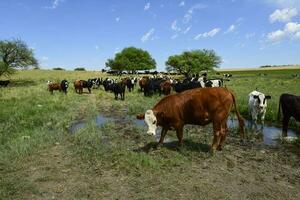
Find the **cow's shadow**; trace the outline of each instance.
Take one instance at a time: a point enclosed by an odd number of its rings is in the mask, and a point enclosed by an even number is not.
[[[200,143],[192,141],[193,140],[186,139],[181,147],[178,147],[178,142],[176,141],[166,142],[161,146],[158,148],[166,148],[170,150],[177,151],[183,151],[181,150],[200,152],[209,152],[210,150],[210,145],[204,143]],[[157,150],[157,142],[150,142],[144,146],[134,150],[134,151],[139,152],[143,152],[148,153],[154,150]]]

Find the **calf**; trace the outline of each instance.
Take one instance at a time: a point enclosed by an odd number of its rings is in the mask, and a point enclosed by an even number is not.
[[[91,93],[91,89],[93,85],[92,81],[91,80],[90,78],[88,81],[82,80],[77,80],[74,82],[74,86],[76,93],[80,93],[80,95],[83,91],[83,88],[87,88],[89,92],[90,93]]]
[[[167,80],[160,83],[160,89],[159,94],[160,96],[162,92],[164,95],[169,95],[171,91],[171,88],[172,84],[170,80]]]
[[[271,97],[270,95],[266,95],[260,92],[256,91],[252,91],[248,96],[249,96],[248,107],[249,115],[250,115],[252,120],[251,125],[251,127],[255,126],[256,129],[257,127],[257,120],[259,114],[261,117],[262,129],[264,125],[264,121],[267,108],[267,100],[272,98]]]
[[[280,110],[282,110],[283,119],[282,122],[282,135],[283,137],[287,137],[287,133],[288,125],[290,118],[293,117],[298,121],[300,121],[300,96],[296,96],[291,94],[282,94],[280,97],[279,103],[278,114],[278,121],[280,118],[280,114],[281,114]]]
[[[204,88],[198,89],[199,88],[185,91],[181,93],[173,94],[167,96],[162,99],[151,109],[146,111],[146,113],[137,115],[137,119],[144,119],[148,127],[147,133],[154,136],[156,133],[157,126],[161,126],[162,128],[161,134],[158,146],[162,144],[165,136],[168,130],[175,128],[178,140],[178,145],[181,146],[183,142],[182,140],[183,136],[183,128],[185,124],[204,125],[211,123],[213,123],[213,130],[214,136],[212,144],[212,150],[221,150],[221,146],[225,139],[228,130],[227,127],[227,120],[233,105],[238,118],[241,136],[244,137],[244,120],[238,112],[236,105],[235,97],[232,92],[225,88]]]
[[[53,91],[56,90],[61,91],[59,92],[63,91],[66,95],[67,93],[68,85],[68,81],[66,80],[62,80],[61,83],[54,82],[50,81],[47,82],[49,92],[52,94],[53,94]]]

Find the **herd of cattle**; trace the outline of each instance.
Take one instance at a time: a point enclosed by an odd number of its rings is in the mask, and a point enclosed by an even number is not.
[[[136,86],[140,88],[139,89],[146,97],[154,94],[165,95],[151,110],[148,110],[144,113],[137,116],[138,119],[145,119],[148,129],[148,134],[156,134],[157,125],[162,127],[161,137],[158,145],[162,144],[167,131],[173,128],[175,128],[180,146],[182,144],[183,128],[185,124],[205,125],[213,122],[214,138],[212,144],[212,150],[220,150],[228,132],[227,123],[227,119],[233,106],[238,118],[241,136],[244,136],[244,121],[237,108],[234,94],[224,86],[224,80],[228,80],[232,76],[228,73],[224,78],[208,80],[205,73],[200,76],[196,76],[182,80],[176,80],[169,77],[144,77],[124,78],[118,81],[110,78],[93,78],[86,80],[75,80],[74,85],[75,93],[82,94],[85,87],[90,94],[93,89],[98,89],[102,85],[105,91],[114,93],[116,101],[120,95],[121,100],[125,100],[125,91],[132,92]],[[279,101],[278,120],[282,113],[282,135],[287,136],[288,123],[291,117],[293,117],[300,122],[300,96],[296,96],[291,94],[282,94]],[[252,124],[251,127],[257,129],[257,119],[259,115],[263,127],[266,111],[267,113],[267,100],[272,98],[256,90],[249,93],[248,98],[248,109]],[[47,81],[47,88],[51,94],[56,90],[67,93],[69,87],[69,83],[66,79],[59,82]],[[9,82],[4,81],[0,82],[2,86],[7,86]],[[177,92],[171,95],[171,90]]]
[[[159,144],[161,144],[166,133],[171,127],[175,128],[180,144],[182,143],[182,129],[185,124],[205,125],[212,122],[214,129],[215,137],[213,141],[213,149],[221,149],[221,145],[226,137],[227,127],[227,119],[232,106],[236,107],[235,98],[231,91],[224,87],[224,78],[208,80],[205,73],[202,76],[185,79],[181,81],[166,77],[152,77],[130,78],[125,78],[119,81],[108,78],[95,78],[86,80],[75,80],[74,85],[75,90],[78,94],[83,92],[83,88],[87,88],[90,94],[92,88],[99,88],[102,84],[105,91],[114,93],[116,99],[120,96],[124,101],[126,88],[130,93],[134,88],[139,86],[139,90],[146,96],[150,96],[154,94],[163,94],[167,96],[160,101],[152,110],[148,110],[145,114],[139,114],[138,119],[144,119],[148,127],[148,133],[155,134],[157,125],[163,127]],[[300,122],[300,97],[289,94],[282,94],[280,98],[278,116],[282,113],[283,116],[282,125],[283,136],[287,136],[288,123],[291,117],[293,117]],[[248,98],[248,109],[251,120],[251,128],[257,129],[257,121],[259,115],[263,128],[265,116],[267,111],[267,100],[272,97],[256,90],[249,93]],[[54,90],[59,90],[67,93],[68,83],[65,79],[60,83],[48,83],[48,89],[52,94]],[[243,135],[243,119],[240,115],[237,109],[235,109],[240,123],[241,135]],[[171,90],[175,90],[176,94],[171,94]],[[227,80],[232,76],[226,75]],[[199,90],[198,88],[204,88]]]

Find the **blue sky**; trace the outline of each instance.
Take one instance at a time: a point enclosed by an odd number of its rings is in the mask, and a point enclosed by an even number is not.
[[[70,70],[80,66],[90,70],[99,70],[105,67],[105,63],[108,58],[113,58],[115,53],[130,45],[147,50],[156,61],[158,70],[164,70],[166,61],[170,55],[179,54],[186,50],[199,49],[213,49],[222,59],[221,68],[257,67],[268,64],[300,64],[300,0],[22,0],[12,0],[6,1],[0,0],[0,39],[20,38],[33,48],[42,68],[62,67]]]

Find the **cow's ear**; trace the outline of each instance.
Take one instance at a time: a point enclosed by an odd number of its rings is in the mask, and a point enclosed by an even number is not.
[[[258,99],[260,97],[258,95],[254,95],[253,97],[254,99]]]
[[[139,114],[135,117],[140,120],[141,120],[145,118],[145,114],[143,113]]]
[[[266,95],[265,98],[267,99],[271,99],[271,96],[270,95]]]

